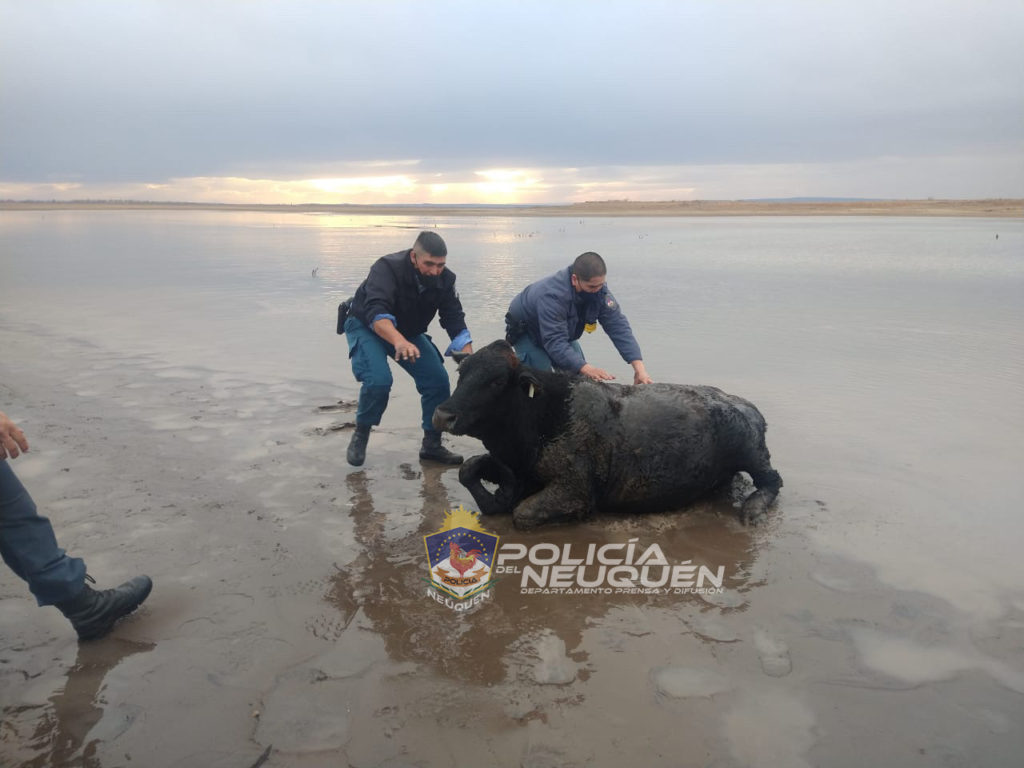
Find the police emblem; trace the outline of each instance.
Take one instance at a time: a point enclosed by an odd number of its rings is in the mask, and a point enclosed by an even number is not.
[[[465,606],[479,601],[474,599],[490,588],[496,582],[491,577],[499,537],[484,530],[480,524],[478,514],[460,506],[447,512],[441,529],[432,534],[423,537],[427,554],[431,585],[433,589],[458,601],[466,601]],[[428,595],[439,602],[450,603],[449,600],[440,599],[428,589]],[[462,605],[449,604],[457,610],[464,609]]]
[[[609,294],[606,298],[605,304],[609,309],[613,309],[616,307],[616,303],[613,297]]]

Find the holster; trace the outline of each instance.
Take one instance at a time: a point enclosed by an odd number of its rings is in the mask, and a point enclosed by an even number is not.
[[[344,325],[347,318],[349,316],[354,297],[350,297],[339,304],[338,308],[337,331],[338,334],[344,334]]]

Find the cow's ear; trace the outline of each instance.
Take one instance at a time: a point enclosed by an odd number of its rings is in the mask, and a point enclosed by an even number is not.
[[[457,366],[461,364],[465,359],[469,357],[471,353],[456,352],[452,352],[451,356],[453,360]]]
[[[543,391],[542,385],[534,371],[524,366],[520,370],[518,377],[518,384],[529,398],[533,398]]]

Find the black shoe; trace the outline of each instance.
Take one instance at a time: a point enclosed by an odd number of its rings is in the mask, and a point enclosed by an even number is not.
[[[458,465],[463,463],[463,457],[450,451],[443,446],[441,442],[441,433],[430,430],[425,430],[422,446],[418,456],[422,460],[427,460],[449,465]]]
[[[135,577],[115,588],[99,591],[86,585],[80,594],[72,599],[55,605],[70,621],[81,641],[97,639],[107,634],[118,620],[130,614],[146,600],[152,588],[152,581],[147,575]]]
[[[365,462],[366,449],[370,431],[370,425],[357,425],[356,429],[353,433],[350,443],[347,450],[347,460],[350,465],[355,466],[360,466]]]

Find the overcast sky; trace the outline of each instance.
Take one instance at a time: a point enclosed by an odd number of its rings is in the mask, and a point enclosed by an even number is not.
[[[660,200],[816,196],[920,198],[1024,197],[1024,2],[1020,0],[779,0],[573,1],[261,2],[257,0],[148,1],[0,0],[0,199],[120,198],[233,202],[552,202],[607,199]]]

